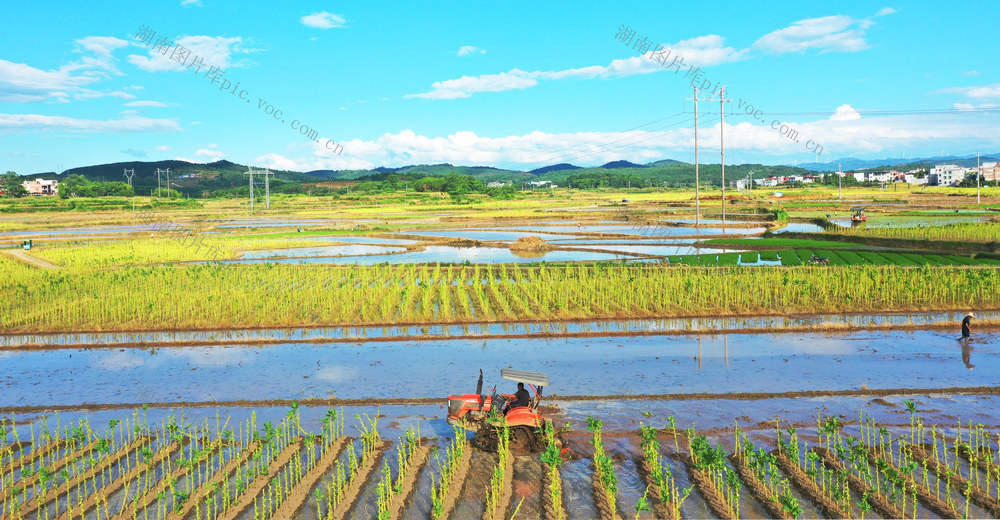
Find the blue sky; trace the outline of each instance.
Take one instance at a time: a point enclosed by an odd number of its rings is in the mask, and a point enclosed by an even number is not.
[[[31,173],[118,161],[174,159],[207,162],[222,158],[240,163],[299,170],[359,168],[445,162],[527,169],[560,162],[594,166],[618,158],[641,163],[665,158],[693,162],[692,74],[709,87],[701,94],[699,132],[703,162],[718,162],[719,104],[714,85],[727,84],[726,163],[759,162],[771,164],[835,160],[840,157],[874,158],[1000,152],[1000,80],[996,21],[1000,6],[981,2],[812,3],[703,2],[537,3],[411,3],[290,2],[249,8],[245,2],[172,0],[146,3],[108,1],[95,8],[80,2],[6,3],[0,11],[0,170]],[[157,35],[145,43],[135,37],[144,26]],[[166,36],[165,57],[153,48],[160,36]],[[297,128],[304,124],[318,132],[311,139]],[[214,68],[224,71],[215,82],[205,74]],[[652,44],[644,55],[638,39]],[[685,65],[668,68],[676,57]]]

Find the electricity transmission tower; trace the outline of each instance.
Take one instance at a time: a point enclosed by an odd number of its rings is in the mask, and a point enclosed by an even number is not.
[[[274,175],[274,173],[270,172],[268,168],[265,168],[263,172],[258,171],[258,173],[264,175],[265,179],[265,209],[270,209],[270,201],[269,180],[270,176]]]
[[[254,209],[255,200],[254,193],[254,185],[253,176],[256,172],[251,166],[244,175],[249,175],[249,195],[250,209],[252,213]]]
[[[128,169],[124,169],[124,176],[126,177],[129,187],[132,187],[132,180],[134,176],[135,172],[134,169],[130,170]]]
[[[725,171],[724,127],[724,115],[725,107],[724,103],[731,100],[725,98],[726,86],[723,86],[720,95],[720,150],[721,166],[722,188],[722,227],[725,228],[726,224],[726,196],[725,192],[726,188]]]

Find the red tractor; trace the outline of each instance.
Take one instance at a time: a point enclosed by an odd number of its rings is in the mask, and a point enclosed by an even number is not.
[[[534,452],[544,447],[544,441],[541,431],[544,421],[538,411],[538,405],[544,387],[549,385],[549,379],[545,374],[509,369],[501,369],[501,378],[512,381],[524,383],[531,388],[535,395],[529,398],[529,405],[511,408],[507,406],[514,401],[515,395],[509,394],[497,393],[495,384],[488,395],[482,394],[483,376],[481,369],[477,386],[476,393],[452,395],[448,396],[448,423],[454,425],[476,433],[472,441],[474,446],[485,451],[496,452],[504,418],[511,433],[511,444]]]

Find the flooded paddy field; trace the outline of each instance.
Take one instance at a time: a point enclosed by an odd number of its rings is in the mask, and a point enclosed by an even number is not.
[[[1000,368],[999,330],[980,330],[970,343],[956,342],[956,331],[937,329],[519,338],[304,342],[116,347],[97,334],[89,345],[54,349],[5,348],[0,357],[6,369],[0,377],[4,443],[0,456],[4,484],[23,491],[0,499],[6,511],[27,511],[52,519],[71,509],[85,518],[104,518],[104,512],[163,518],[161,511],[216,511],[219,517],[253,518],[255,501],[266,518],[314,518],[319,517],[375,518],[391,504],[392,518],[427,518],[443,506],[446,519],[480,516],[497,506],[505,518],[556,518],[552,507],[562,507],[565,518],[626,517],[723,518],[720,507],[738,510],[741,518],[775,518],[772,493],[801,518],[838,517],[826,508],[840,507],[845,516],[860,517],[866,507],[896,508],[908,517],[966,516],[991,517],[996,478],[990,468],[941,454],[964,443],[987,447],[1000,424],[993,374]],[[480,367],[486,369],[486,386],[511,391],[495,372],[506,365],[545,372],[553,383],[544,392],[539,411],[552,423],[552,438],[534,452],[518,444],[494,454],[473,448],[469,432],[453,429],[445,420],[447,394],[473,392]],[[909,465],[918,499],[884,490],[872,507],[846,482],[851,474],[864,491],[866,470],[883,480],[892,467],[868,470],[850,453],[858,438],[871,453],[901,467],[911,460],[945,461],[978,495],[970,502],[933,473],[922,481],[920,466]],[[52,488],[41,486],[35,476],[42,468],[64,468]],[[819,446],[829,450],[833,460],[805,457]],[[49,432],[64,428],[53,440],[38,435],[45,423]],[[160,493],[172,477],[181,493]],[[383,477],[395,483],[395,494],[384,495]],[[90,451],[94,466],[72,461]],[[771,467],[759,457],[768,452],[778,457]],[[82,493],[80,480],[96,482]],[[833,494],[842,481],[848,495]],[[735,480],[740,488],[719,488]],[[257,337],[279,337],[260,330]]]
[[[693,394],[783,394],[814,391],[882,390],[904,388],[930,389],[989,386],[1000,363],[996,332],[981,333],[970,343],[957,342],[954,331],[930,330],[896,331],[873,330],[855,332],[586,337],[463,339],[442,340],[286,343],[173,347],[166,343],[141,349],[92,346],[51,350],[7,349],[0,354],[6,369],[0,380],[0,402],[29,407],[64,405],[295,399],[366,399],[433,398],[438,394],[428,389],[426,374],[435,374],[435,385],[462,389],[480,368],[511,365],[530,366],[561,382],[549,390],[560,396],[607,396]]]

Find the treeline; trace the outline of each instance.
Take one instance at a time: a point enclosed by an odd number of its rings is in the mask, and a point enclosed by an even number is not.
[[[408,190],[413,190],[419,192],[432,192],[447,193],[454,197],[461,197],[470,194],[482,194],[495,198],[507,199],[515,197],[516,189],[510,186],[500,187],[489,187],[481,180],[471,176],[452,173],[442,177],[429,176],[418,174],[383,173],[359,178],[361,182],[349,189],[350,192],[387,193]]]
[[[73,197],[134,196],[133,188],[126,183],[118,181],[110,182],[103,182],[91,181],[82,175],[76,174],[72,174],[61,181],[58,187],[58,194],[60,198],[65,199]]]

